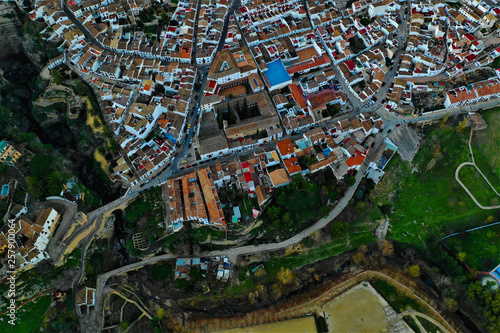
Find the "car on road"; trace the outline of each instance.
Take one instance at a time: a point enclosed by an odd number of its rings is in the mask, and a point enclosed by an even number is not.
[[[178,152],[174,154],[174,157],[176,157],[180,154]]]
[[[156,175],[155,175],[151,178],[154,179],[156,178]]]
[[[191,166],[192,165],[187,165],[186,168],[190,168]]]
[[[387,134],[391,133],[392,130],[390,128],[387,133],[389,133]]]
[[[182,143],[183,144],[187,143],[186,142],[186,139],[184,139]]]
[[[140,185],[141,188],[145,186],[147,184],[144,183]]]
[[[395,127],[398,127],[402,125],[399,123],[395,125],[397,126]]]
[[[188,124],[188,127],[186,128],[190,129],[191,128],[191,124]]]
[[[188,148],[189,150],[192,146],[191,142],[188,146]]]
[[[194,124],[196,127],[198,123],[197,119]]]
[[[195,98],[195,100],[198,100],[198,95],[196,95]]]

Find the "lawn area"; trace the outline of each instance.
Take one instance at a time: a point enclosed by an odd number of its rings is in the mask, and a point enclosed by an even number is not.
[[[48,308],[51,302],[50,296],[43,296],[27,304],[18,309],[16,314],[15,325],[13,326],[7,323],[11,319],[5,314],[0,316],[3,320],[1,326],[2,333],[17,333],[21,332],[26,333],[34,333],[39,331],[44,319],[44,315]]]
[[[386,169],[386,174],[382,180],[375,188],[372,199],[377,205],[388,205],[393,210],[388,214],[391,221],[391,237],[396,241],[408,243],[421,247],[425,247],[425,243],[429,235],[445,235],[457,230],[470,228],[484,224],[488,216],[496,213],[480,210],[454,178],[455,171],[458,165],[469,160],[467,141],[469,136],[468,129],[458,133],[455,126],[449,125],[445,127],[434,126],[426,129],[425,138],[425,143],[420,149],[413,162],[415,169],[408,163],[403,161],[398,157],[392,159]]]
[[[374,242],[375,238],[367,225],[358,227],[356,232],[349,233],[350,247],[349,247],[345,238],[339,239],[333,239],[331,242],[322,244],[316,248],[297,253],[295,253],[279,258],[274,258],[267,260],[264,264],[269,277],[274,277],[282,267],[292,269],[337,255],[356,248],[364,244],[368,244]]]
[[[486,206],[494,206],[500,204],[500,198],[493,190],[490,186],[476,169],[474,166],[468,165],[464,165],[460,170],[459,174],[459,178],[472,194],[481,205]]]
[[[494,268],[499,263],[500,253],[500,244],[497,242],[500,235],[500,225],[492,225],[494,226],[484,228],[461,234],[445,239],[444,243],[453,251],[455,255],[459,252],[466,252],[466,257],[465,262],[472,268],[480,270],[488,271]]]
[[[373,279],[369,281],[376,290],[391,306],[397,313],[403,313],[408,307],[416,311],[432,316],[427,309],[427,308],[418,302],[410,296],[405,294],[392,285],[385,281],[380,279]]]
[[[500,192],[500,112],[500,108],[495,108],[481,113],[488,126],[485,130],[475,131],[472,140],[472,148],[476,164],[484,175],[485,175],[493,186]]]

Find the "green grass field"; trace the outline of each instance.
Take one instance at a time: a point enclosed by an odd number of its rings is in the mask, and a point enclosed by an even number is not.
[[[444,240],[444,243],[456,254],[459,252],[466,252],[466,257],[465,262],[472,268],[480,270],[488,271],[494,268],[499,263],[500,253],[500,245],[498,242],[498,238],[500,235],[500,225],[495,225],[493,226],[472,231],[468,233],[451,237]]]
[[[476,164],[484,175],[485,175],[498,192],[500,192],[500,112],[500,108],[496,108],[482,113],[484,119],[488,125],[487,129],[475,132],[472,141],[472,148]]]
[[[461,169],[459,173],[459,178],[464,184],[480,204],[484,206],[492,206],[500,204],[500,197],[496,195],[490,186],[481,175],[473,166],[469,165],[464,165]]]
[[[29,303],[18,309],[16,314],[15,325],[13,326],[7,322],[11,319],[6,315],[0,316],[3,320],[0,325],[2,333],[32,333],[39,332],[43,322],[45,313],[49,307],[51,300],[50,296],[43,296]]]
[[[499,212],[485,211],[479,208],[456,181],[454,177],[455,171],[459,164],[470,160],[468,148],[469,128],[457,133],[455,126],[450,125],[445,127],[435,126],[428,128],[424,134],[425,143],[420,149],[413,162],[414,170],[410,164],[402,161],[397,157],[392,159],[386,170],[386,174],[382,180],[376,187],[372,198],[379,205],[389,204],[392,208],[394,213],[389,214],[391,221],[391,237],[398,241],[414,244],[420,247],[425,247],[425,242],[429,235],[445,235],[457,230],[470,228],[484,224],[489,215],[493,215],[495,220],[499,218]],[[476,159],[483,164],[488,163],[493,153],[485,150],[492,146],[494,142],[488,141],[480,146],[474,145]],[[487,121],[492,121],[500,115],[500,108],[490,111],[484,111]],[[485,131],[484,136],[492,138],[494,132],[499,130],[498,121],[488,125],[489,135]],[[484,172],[488,177],[492,176],[491,182],[496,171],[490,166]],[[488,200],[495,200],[490,196]],[[490,190],[491,195],[495,194]]]

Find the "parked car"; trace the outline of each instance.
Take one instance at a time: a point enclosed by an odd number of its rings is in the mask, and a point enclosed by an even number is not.
[[[399,123],[395,125],[397,126],[395,127],[398,127],[402,125]]]

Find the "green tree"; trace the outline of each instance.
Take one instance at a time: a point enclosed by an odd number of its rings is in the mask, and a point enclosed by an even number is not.
[[[237,119],[236,115],[232,109],[228,106],[228,111],[227,109],[228,115],[228,120],[229,124],[235,124],[237,120]]]
[[[54,84],[59,85],[62,83],[64,79],[62,74],[58,71],[54,69],[52,69],[51,72],[51,76]]]
[[[356,183],[356,179],[354,175],[353,177],[352,175],[348,177],[347,181],[349,186],[351,186],[355,184]]]
[[[217,111],[217,120],[219,128],[220,129],[224,128],[223,127],[223,117],[221,113],[219,112],[221,111]]]
[[[283,215],[283,220],[284,224],[286,224],[288,226],[292,226],[293,224],[293,220],[289,212],[288,212]]]
[[[411,265],[408,269],[407,267],[407,272],[410,276],[415,277],[419,277],[420,275],[420,269],[419,265],[415,265]]]
[[[9,168],[8,164],[1,164],[0,167],[0,174],[6,174]]]
[[[461,122],[460,123],[457,128],[457,132],[459,132],[463,130],[467,125],[467,118],[466,118]]]
[[[94,118],[93,125],[94,127],[99,128],[101,125],[101,123],[99,119],[98,118]]]
[[[345,221],[334,221],[331,226],[332,233],[334,237],[338,237],[344,235],[347,231],[348,227],[348,223]]]
[[[30,170],[31,176],[35,177],[38,179],[44,179],[48,177],[52,173],[53,167],[53,159],[50,155],[44,154],[36,154],[30,162]]]
[[[461,262],[465,261],[465,260],[467,256],[466,252],[459,252],[457,255],[457,259]]]
[[[443,115],[441,122],[441,126],[443,126],[449,118],[450,114],[448,111],[445,115]]]
[[[271,220],[279,220],[280,214],[280,208],[276,206],[270,206],[267,211],[268,215]]]
[[[29,190],[37,199],[41,199],[44,195],[44,190],[42,186],[36,177],[26,177],[27,181],[29,189]]]

